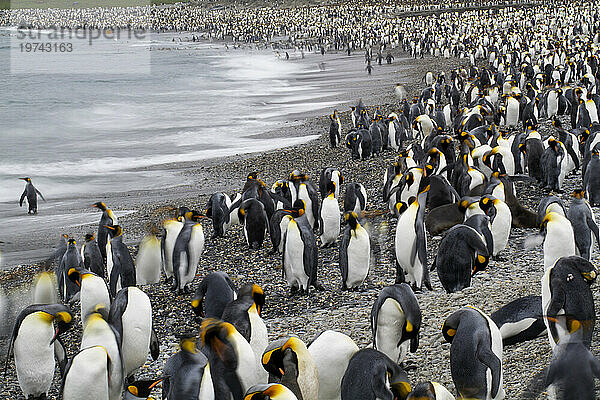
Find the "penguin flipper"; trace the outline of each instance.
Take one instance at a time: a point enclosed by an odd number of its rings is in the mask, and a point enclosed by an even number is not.
[[[25,199],[27,193],[26,189],[22,194],[20,198],[19,203],[20,207],[22,207],[24,199]]]
[[[158,340],[156,332],[154,328],[151,329],[150,348],[150,353],[152,357],[153,360],[156,361],[160,355],[159,340]]]
[[[45,203],[46,201],[46,200],[40,191],[36,188],[35,190],[38,195],[44,200]]]
[[[382,399],[389,399],[394,398],[393,393],[388,389],[386,380],[387,374],[387,370],[382,371],[382,365],[373,371],[373,376],[371,384],[371,388],[375,398]]]
[[[345,229],[344,233],[339,249],[339,264],[342,280],[343,285],[346,283],[348,275],[348,256],[347,249],[349,244],[350,238],[350,229]]]
[[[118,292],[110,306],[108,321],[112,328],[122,337],[123,327],[122,316],[126,309],[128,304],[128,289],[124,288]]]
[[[492,377],[491,397],[494,398],[496,397],[500,389],[500,380],[502,365],[501,367],[501,362],[495,354],[491,350],[490,346],[480,341],[477,348],[477,359],[485,365],[490,369]]]
[[[558,331],[556,326],[558,313],[563,308],[566,298],[561,282],[556,282],[556,279],[552,279],[550,283],[551,293],[551,300],[548,306],[545,317],[548,319],[548,328],[556,344],[559,339]]]
[[[66,367],[69,362],[68,354],[67,353],[62,340],[59,336],[54,343],[54,355],[56,359],[58,364],[61,377],[65,377]]]
[[[586,222],[588,226],[593,233],[597,243],[600,247],[599,233],[599,229],[595,221],[590,217],[588,217]]]

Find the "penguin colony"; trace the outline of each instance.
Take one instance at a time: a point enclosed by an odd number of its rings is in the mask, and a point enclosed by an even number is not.
[[[382,182],[378,194],[368,193],[363,182],[347,182],[340,166],[324,168],[317,182],[298,169],[267,186],[256,171],[249,172],[241,191],[233,196],[215,192],[203,211],[172,207],[173,216],[142,239],[136,259],[122,240],[126,229],[103,201],[92,205],[102,212],[97,233],[88,235],[80,249],[76,239],[62,235],[53,277],[43,272],[36,281],[34,303],[20,312],[11,334],[10,353],[20,388],[27,399],[44,399],[49,391],[56,366],[60,372],[60,392],[64,399],[93,399],[146,398],[160,389],[165,399],[486,399],[513,398],[503,387],[503,356],[512,345],[546,335],[553,358],[536,385],[560,399],[595,399],[594,378],[600,378],[600,363],[590,351],[596,317],[592,288],[598,272],[590,261],[599,241],[593,208],[599,200],[600,146],[596,137],[600,129],[596,81],[600,78],[595,17],[568,30],[554,20],[554,39],[539,35],[535,41],[514,32],[513,41],[494,34],[468,50],[470,67],[424,76],[425,89],[414,99],[401,98],[395,110],[386,116],[377,108],[372,116],[361,101],[352,110],[345,127],[334,111],[328,133],[331,146],[347,145],[350,157],[361,161],[391,153],[395,159],[381,172]],[[271,241],[271,252],[281,255],[281,271],[291,296],[310,295],[326,289],[319,281],[320,247],[337,247],[341,290],[363,290],[372,263],[374,227],[369,221],[378,215],[393,226],[395,284],[381,290],[370,312],[372,346],[361,349],[344,332],[324,331],[307,344],[295,335],[284,334],[272,342],[261,316],[264,307],[278,307],[268,301],[269,293],[252,282],[238,288],[224,271],[208,272],[202,261],[205,240],[203,220],[210,218],[214,243],[239,223],[248,251],[255,251]],[[449,357],[454,394],[435,381],[410,382],[406,371],[416,367],[406,361],[419,349],[421,328],[427,323],[428,309],[421,309],[416,294],[432,290],[435,277],[448,294],[466,290],[480,274],[505,256],[513,227],[535,229],[522,250],[543,246],[543,259],[538,260],[540,287],[487,315],[484,303],[458,308],[445,317],[439,337],[450,344]],[[186,297],[199,319],[198,331],[179,334],[179,351],[166,361],[162,374],[149,381],[134,378],[149,356],[158,357],[159,339],[154,332],[150,299],[137,285],[165,284],[176,294]],[[581,189],[574,190],[570,205],[549,194],[533,212],[522,205],[514,183],[521,180],[555,194],[562,192],[566,178],[581,171]],[[69,355],[60,337],[80,320],[83,326],[79,352]],[[29,213],[37,213],[36,189],[26,177]],[[428,235],[441,238],[433,263],[428,263]],[[552,124],[551,136],[540,134],[540,124]],[[372,209],[374,194],[385,209]],[[202,277],[194,290],[193,282],[196,276]],[[81,308],[68,307],[78,300]],[[537,24],[533,34],[544,31]]]

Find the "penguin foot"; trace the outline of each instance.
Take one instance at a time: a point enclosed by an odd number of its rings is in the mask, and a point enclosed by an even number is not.
[[[165,283],[170,284],[172,283],[174,278],[172,277],[168,277],[167,279],[166,277]]]
[[[320,291],[325,291],[325,288],[318,282],[314,282],[312,286],[317,290]],[[308,289],[307,292],[308,294]]]

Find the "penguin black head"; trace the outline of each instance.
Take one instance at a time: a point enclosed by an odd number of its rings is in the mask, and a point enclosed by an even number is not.
[[[453,340],[459,325],[461,313],[458,311],[448,317],[445,321],[442,327],[442,333],[444,338],[448,343],[452,343]]]
[[[18,178],[22,180],[23,180],[27,182],[31,182],[31,178],[29,177],[25,177],[21,178]]]
[[[155,386],[162,382],[163,378],[156,380],[139,380],[134,382],[127,386],[126,390],[135,397],[147,399],[150,395],[152,391]]]
[[[260,315],[264,307],[265,301],[265,295],[263,289],[259,285],[255,284],[248,284],[241,287],[238,292],[238,298],[247,298],[252,299],[253,304],[252,306],[256,308],[258,315]]]
[[[107,210],[107,206],[102,202],[97,202],[93,204],[90,206],[100,209],[101,211],[105,211]]]
[[[257,180],[259,172],[255,171],[250,173],[247,176],[247,180]]]
[[[305,204],[304,200],[298,199],[294,202],[293,207],[293,208],[298,210],[302,210],[302,213],[299,215],[302,215],[306,209],[306,202]]]
[[[348,223],[352,230],[355,230],[359,224],[358,219],[358,215],[354,212],[347,212],[344,216],[345,221]]]
[[[426,177],[431,175],[434,173],[434,169],[433,165],[429,164],[426,164],[424,168],[424,176]]]
[[[560,120],[555,116],[554,116],[552,121],[552,125],[557,128],[562,128],[562,124]]]
[[[398,369],[395,374],[388,370],[388,375],[392,392],[395,400],[401,400],[406,399],[408,395],[411,391],[411,386],[408,380],[406,373],[403,369],[399,368]]]
[[[400,216],[402,213],[408,209],[408,207],[407,203],[403,202],[397,202],[395,206],[395,210],[396,216]],[[414,199],[414,196],[413,197]]]
[[[585,197],[585,191],[581,188],[577,188],[579,189],[574,190],[572,194],[572,198],[573,197],[577,199],[584,199]]]
[[[306,346],[302,340],[293,336],[291,337],[276,341],[267,347],[262,357],[262,364],[265,370],[280,380],[284,376],[282,375],[293,373],[297,374],[299,369],[299,357],[305,357],[309,355]]]
[[[69,330],[73,324],[72,313],[68,306],[57,304],[53,304],[51,305],[34,305],[35,307],[39,307],[40,311],[44,312],[47,316],[49,321],[54,321],[56,325],[55,333],[50,343],[51,346],[57,338],[63,333]]]
[[[68,271],[67,275],[68,277],[71,281],[79,286],[81,286],[81,281],[82,275],[78,269],[76,268],[70,268]]]
[[[409,400],[436,400],[435,392],[435,388],[431,382],[423,382],[418,384],[408,396],[406,399]]]
[[[69,247],[73,247],[76,246],[76,240],[72,238],[69,238],[67,242],[67,243]]]
[[[336,185],[334,181],[329,181],[327,184],[326,188],[328,195],[328,196],[333,194],[334,196],[335,192]]]
[[[268,400],[282,398],[287,398],[289,391],[286,387],[280,384],[276,383],[271,383],[269,384],[262,384],[256,385],[250,388],[246,393],[244,400]]]
[[[230,340],[231,335],[237,330],[231,324],[211,318],[207,318],[202,321],[201,328],[201,342],[202,346],[206,346],[224,365],[226,369],[235,371],[237,367],[238,363],[237,355],[233,344]]]
[[[94,240],[95,239],[95,235],[93,233],[89,233],[85,235],[85,242],[89,242]]]

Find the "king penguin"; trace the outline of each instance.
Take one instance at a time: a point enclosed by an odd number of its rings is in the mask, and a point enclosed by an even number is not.
[[[191,305],[196,315],[201,317],[221,319],[225,307],[231,302],[236,299],[236,289],[228,274],[222,271],[216,271],[210,273],[204,277],[196,289],[191,301]]]
[[[111,296],[115,296],[117,291],[124,287],[136,285],[136,277],[135,266],[129,250],[122,240],[123,230],[120,225],[110,226],[106,225],[110,233],[111,237],[107,244],[107,250],[108,254],[107,263],[107,268],[109,279],[109,291]]]
[[[94,234],[85,234],[85,241],[82,245],[80,252],[84,267],[104,279],[106,276],[104,262],[104,260],[95,236]]]
[[[100,251],[104,260],[108,259],[107,258],[107,253],[106,246],[108,242],[109,236],[109,229],[105,226],[111,226],[118,225],[118,221],[112,210],[108,208],[104,202],[96,202],[90,206],[98,208],[101,212],[102,210],[102,215],[99,223],[97,235],[97,240]]]
[[[424,225],[423,220],[429,186],[427,186],[398,218],[395,240],[395,252],[397,265],[397,269],[403,270],[407,281],[414,289],[421,290],[423,283],[429,290],[433,290],[429,279],[429,271],[427,267],[427,245]],[[397,276],[402,275],[397,272]]]
[[[108,390],[109,394],[108,400],[120,400],[125,377],[123,367],[121,349],[121,336],[108,322],[108,310],[104,307],[98,306],[95,311],[89,315],[84,326],[80,347],[80,350],[84,350],[90,347],[99,346],[105,348],[108,355],[109,363],[108,369],[109,373],[108,380],[109,386]]]
[[[20,198],[19,203],[20,207],[22,207],[24,199],[27,198],[28,206],[28,214],[37,214],[37,198],[38,194],[45,202],[46,200],[42,194],[32,183],[31,179],[30,177],[20,178],[20,179],[25,181],[26,185],[25,189]]]
[[[205,239],[202,224],[198,221],[202,216],[195,211],[191,211],[185,214],[185,222],[175,242],[173,253],[173,267],[174,281],[172,287],[177,293],[189,293],[191,290],[191,284],[196,274],[201,255],[204,249]]]
[[[72,324],[72,315],[70,309],[66,306],[57,304],[47,305],[34,304],[25,308],[17,317],[15,322],[10,340],[6,363],[13,352],[18,381],[25,398],[29,400],[46,399],[51,385],[55,370],[55,348],[53,344],[60,334],[69,330]],[[53,325],[55,321],[57,325],[56,331]]]
[[[347,223],[340,246],[339,255],[339,262],[342,278],[342,290],[354,290],[360,287],[368,275],[370,264],[370,238],[366,229],[362,227],[355,212],[346,212],[345,219]]]
[[[512,216],[509,206],[503,201],[493,196],[485,195],[480,199],[479,204],[480,207],[490,219],[491,223],[491,231],[493,238],[493,256],[497,257],[499,253],[506,248],[510,234],[512,220]]]
[[[152,326],[152,310],[149,297],[140,289],[134,286],[122,288],[117,294],[110,308],[109,315],[109,323],[121,338],[121,351],[124,373],[127,378],[132,377],[135,372],[146,362],[149,351],[154,361],[158,358],[159,352],[159,344],[155,333]]]
[[[215,391],[211,374],[211,366],[209,365],[207,356],[197,349],[196,336],[189,334],[184,334],[179,339],[179,346],[180,350],[166,361],[163,371],[162,396],[163,400],[195,399],[210,400],[215,400]],[[221,397],[227,400],[228,397]]]
[[[184,216],[186,212],[191,211],[186,207],[181,207],[173,210],[176,212],[174,218],[165,220],[163,223],[163,235],[161,243],[162,251],[163,270],[166,276],[167,282],[173,281],[173,252],[176,240],[184,224],[185,219]],[[236,218],[237,216],[237,210],[236,212]]]
[[[140,243],[138,253],[135,260],[136,284],[143,285],[158,283],[160,279],[161,266],[162,262],[161,242],[157,235],[159,234],[159,230],[153,226],[148,234],[146,234]]]
[[[422,316],[418,302],[410,286],[405,283],[384,287],[371,308],[371,328],[373,336],[373,347],[386,355],[393,361],[398,364],[403,362],[409,349],[413,354],[417,350],[419,343],[419,335]]]
[[[405,400],[411,390],[411,386],[405,371],[388,357],[379,351],[367,348],[356,352],[350,361],[342,379],[341,388],[341,400],[365,400],[392,399]]]
[[[255,284],[247,284],[238,291],[237,298],[225,306],[222,315],[222,320],[231,323],[245,340],[250,344],[256,359],[258,366],[261,366],[260,359],[268,343],[268,333],[267,328],[261,316],[262,311],[265,303],[265,294],[261,287]],[[261,377],[266,379],[266,373],[259,367],[258,372]]]
[[[580,334],[585,345],[590,348],[596,316],[593,295],[590,287],[597,277],[597,271],[589,261],[577,256],[559,258],[553,266],[546,270],[542,278],[542,308],[550,345],[553,349],[559,342],[567,341],[570,334],[581,328],[582,330]]]
[[[350,360],[355,353],[359,351],[358,347],[350,337],[342,333],[330,330],[321,333],[309,344],[308,349],[314,361],[317,368],[319,381],[319,400],[341,400],[340,388],[342,379]]]
[[[272,342],[266,349],[262,357],[262,365],[269,373],[269,381],[280,383],[288,388],[295,394],[297,398],[307,400],[319,400],[319,379],[317,367],[313,359],[304,342],[296,337],[293,336]]]
[[[320,290],[320,285],[317,281],[318,249],[315,236],[308,222],[304,216],[304,206],[297,206],[293,211],[292,218],[289,222],[284,238],[284,246],[282,259],[283,263],[283,274],[293,294],[299,289],[300,294],[307,294],[311,285]]]
[[[596,243],[600,243],[599,236],[599,230],[595,220],[594,214],[589,204],[585,198],[585,192],[581,189],[573,191],[573,199],[570,205],[567,213],[567,217],[571,223],[574,233],[575,242],[579,255],[589,261],[591,257],[592,249],[594,242],[594,238]]]
[[[106,283],[102,278],[90,271],[76,268],[70,268],[68,272],[68,277],[71,281],[79,286],[80,290],[81,319],[84,325],[89,315],[94,312],[97,306],[100,305],[108,309],[111,304],[109,293]]]
[[[548,212],[542,221],[541,230],[545,232],[543,245],[544,257],[544,267],[546,270],[554,265],[555,262],[562,257],[568,257],[576,254],[575,241],[573,229],[569,220],[565,217],[555,212]]]
[[[54,304],[58,303],[57,293],[56,288],[55,277],[52,272],[42,271],[37,275],[33,291],[33,304]]]
[[[270,383],[268,384],[264,384],[256,385],[250,388],[246,393],[244,400],[299,400],[292,391],[285,386],[281,384],[275,383]]]
[[[232,324],[214,319],[204,319],[201,325],[201,344],[206,347],[213,382],[215,399],[228,399],[231,394],[234,399],[242,399],[245,392],[251,387],[257,384],[264,383],[255,355],[250,345]]]
[[[335,196],[336,188],[335,182],[331,181],[327,185],[328,192],[321,202],[320,213],[321,246],[324,247],[334,246],[340,233],[341,222],[340,221],[340,210],[338,201]]]
[[[75,355],[69,364],[63,378],[60,392],[63,400],[109,400],[109,373],[111,360],[106,349],[103,346],[97,345],[85,348]]]
[[[446,341],[451,343],[450,354],[451,373],[454,384],[461,398],[473,399],[496,400],[504,399],[505,395],[503,387],[502,354],[502,338],[499,330],[493,321],[479,309],[471,306],[467,306],[456,311],[447,318],[442,327],[442,332]]]
[[[414,387],[413,391],[408,395],[407,400],[455,400],[455,398],[445,387],[438,383],[431,381],[420,383]]]
[[[79,252],[77,248],[75,239],[68,239],[67,249],[62,258],[58,270],[58,277],[57,275],[60,296],[66,302],[70,302],[74,295],[79,292],[79,287],[68,278],[68,271],[72,268],[82,268],[82,263]]]

